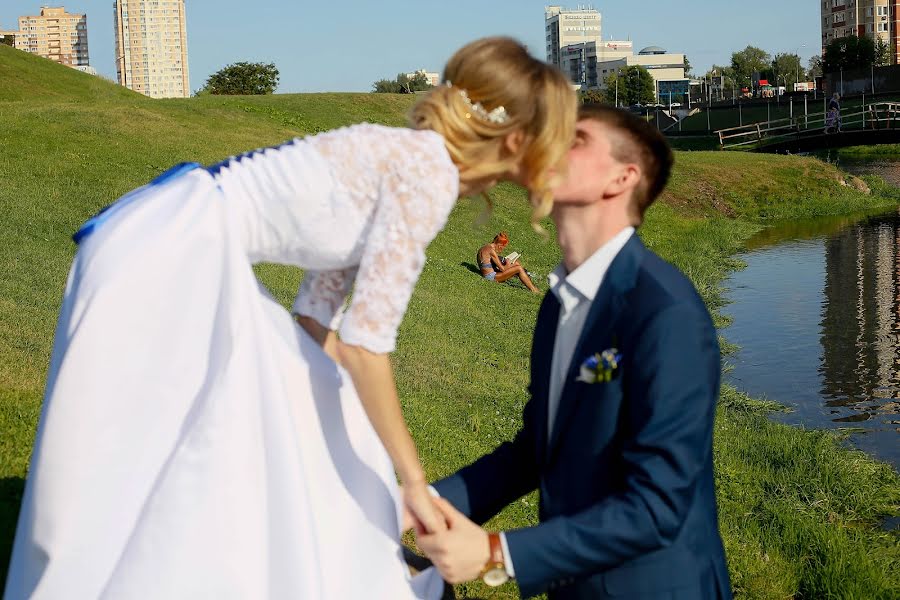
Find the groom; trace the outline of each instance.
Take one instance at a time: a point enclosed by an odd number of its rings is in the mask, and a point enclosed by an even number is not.
[[[626,112],[602,106],[584,106],[580,114],[576,142],[569,154],[569,179],[556,190],[553,215],[564,260],[549,279],[551,287],[538,314],[531,357],[531,398],[524,410],[524,426],[515,439],[434,486],[450,529],[446,533],[420,536],[417,542],[451,584],[479,578],[494,586],[514,577],[524,598],[546,592],[554,599],[638,598],[707,599],[732,597],[717,519],[713,478],[712,433],[721,370],[716,332],[704,304],[688,279],[645,247],[633,230],[666,184],[673,159],[665,140],[654,128]],[[540,525],[490,535],[475,524],[487,521],[509,503],[535,489],[540,489]]]

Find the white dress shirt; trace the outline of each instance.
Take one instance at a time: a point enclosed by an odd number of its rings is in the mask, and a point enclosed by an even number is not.
[[[548,276],[551,291],[561,303],[552,358],[549,392],[548,429],[548,441],[550,437],[566,376],[591,305],[610,266],[617,255],[635,232],[634,227],[627,227],[602,246],[589,258],[568,275],[563,262]],[[511,578],[516,577],[505,535],[502,531],[500,536],[506,570]]]
[[[569,368],[586,319],[592,303],[611,264],[635,231],[634,227],[627,227],[602,246],[590,257],[568,275],[563,262],[548,276],[551,291],[561,303],[552,358],[548,400],[549,404],[547,428],[548,440],[550,440],[561,395]]]

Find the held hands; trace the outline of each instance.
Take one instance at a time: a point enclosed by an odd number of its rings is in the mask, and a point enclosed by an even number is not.
[[[403,514],[401,527],[404,532],[414,527],[418,536],[440,533],[446,531],[447,525],[444,517],[435,503],[426,483],[423,481],[419,483],[405,484],[402,489],[403,501]]]
[[[427,533],[417,530],[417,545],[429,557],[448,583],[455,584],[470,581],[479,577],[490,556],[490,545],[487,532],[458,511],[448,502],[442,498],[429,498],[438,509],[446,525],[446,529],[436,533]]]

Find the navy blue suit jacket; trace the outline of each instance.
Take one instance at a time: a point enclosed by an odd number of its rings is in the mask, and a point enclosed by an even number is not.
[[[505,533],[520,592],[525,597],[547,592],[554,598],[731,598],[731,589],[718,527],[713,478],[712,436],[721,369],[716,332],[705,305],[688,279],[646,248],[635,234],[614,259],[591,307],[565,380],[552,435],[547,435],[549,379],[560,304],[552,293],[547,293],[537,319],[531,357],[531,397],[524,410],[522,427],[515,439],[435,485],[439,493],[476,522],[484,523],[510,502],[537,488],[540,492],[539,525]],[[584,358],[615,346],[623,356],[612,382],[591,384],[575,381]]]

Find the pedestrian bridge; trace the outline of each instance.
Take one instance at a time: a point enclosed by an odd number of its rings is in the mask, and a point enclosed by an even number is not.
[[[828,122],[826,113],[817,113],[735,127],[716,131],[722,150],[738,150],[771,153],[793,153],[810,152],[852,146],[887,144],[900,144],[900,103],[884,102],[870,104],[853,112],[842,111],[839,128]]]

